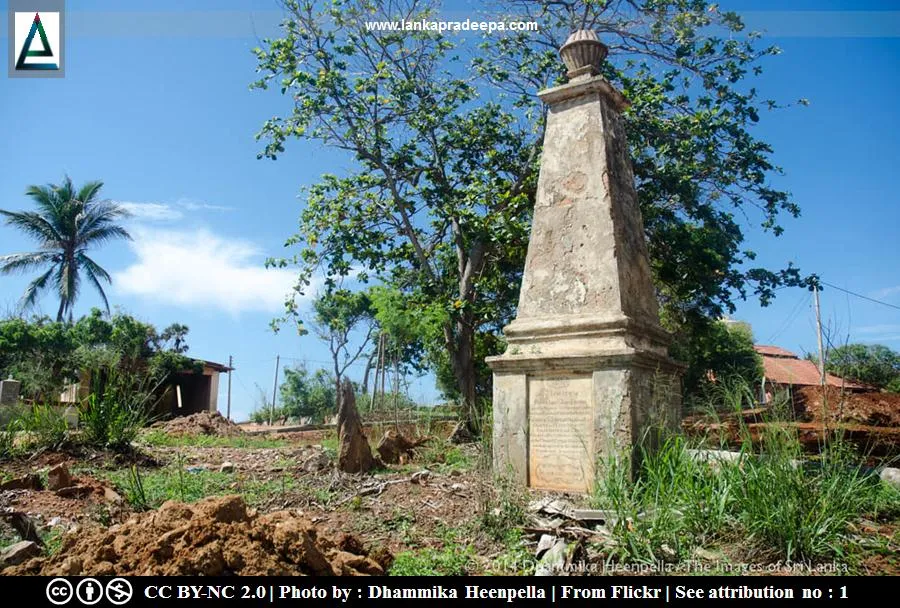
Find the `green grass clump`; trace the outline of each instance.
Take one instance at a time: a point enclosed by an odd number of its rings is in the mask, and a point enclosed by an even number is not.
[[[61,408],[47,405],[36,405],[24,411],[17,420],[17,428],[25,432],[26,444],[26,449],[32,450],[39,449],[49,449],[54,450],[62,448],[69,440],[69,432],[67,423]]]
[[[391,576],[460,576],[468,574],[474,565],[473,556],[473,549],[469,546],[449,545],[439,549],[429,547],[398,553],[389,571]]]
[[[448,473],[454,470],[463,471],[471,469],[474,465],[472,458],[468,455],[458,446],[451,443],[445,439],[434,438],[416,450],[417,454],[416,461],[432,469],[442,473]]]
[[[265,480],[247,479],[238,474],[204,469],[195,470],[180,460],[176,463],[160,469],[142,470],[134,466],[130,468],[112,472],[107,476],[116,488],[135,509],[144,510],[156,508],[169,499],[190,503],[208,497],[235,494],[241,495],[249,505],[256,506],[278,497],[286,498],[288,493],[306,489],[299,486],[291,474]],[[333,493],[309,489],[308,493],[320,502],[329,503],[334,499]]]
[[[141,406],[136,406],[107,395],[100,396],[92,393],[84,403],[81,409],[79,419],[83,432],[84,439],[87,444],[100,448],[106,448],[118,451],[127,450],[140,431],[146,424],[149,417],[145,408]]]

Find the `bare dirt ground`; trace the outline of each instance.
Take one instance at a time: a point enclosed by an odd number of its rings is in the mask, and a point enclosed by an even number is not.
[[[812,422],[843,422],[865,426],[900,428],[900,394],[875,392],[859,393],[844,392],[836,387],[828,386],[825,392],[819,387],[803,387],[794,391],[794,402],[796,411],[806,420]]]

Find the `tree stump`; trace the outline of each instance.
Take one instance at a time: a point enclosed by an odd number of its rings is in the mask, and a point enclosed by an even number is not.
[[[362,430],[362,426],[355,402],[355,397],[350,380],[345,378],[341,386],[338,410],[338,436],[339,442],[337,468],[341,471],[349,473],[356,473],[367,472],[375,468],[376,463],[367,439]]]

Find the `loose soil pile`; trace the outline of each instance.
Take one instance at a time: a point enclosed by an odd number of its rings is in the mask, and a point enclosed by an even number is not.
[[[217,412],[201,412],[187,416],[177,417],[171,420],[153,425],[171,435],[179,436],[186,435],[205,435],[234,436],[243,434],[243,430],[235,423],[227,419]]]
[[[327,535],[311,523],[286,510],[260,515],[249,509],[239,495],[205,499],[191,505],[172,501],[166,502],[156,511],[145,513],[106,529],[88,529],[65,537],[60,551],[51,558],[37,558],[3,571],[3,575],[75,576],[80,575],[368,575],[384,574],[391,558],[386,552],[369,554],[357,538],[345,534]]]
[[[858,393],[842,392],[840,388],[828,386],[823,396],[822,387],[808,387],[794,388],[793,394],[795,407],[798,413],[805,419],[816,422],[828,421],[833,422],[837,421],[882,427],[900,427],[900,395],[880,392]]]

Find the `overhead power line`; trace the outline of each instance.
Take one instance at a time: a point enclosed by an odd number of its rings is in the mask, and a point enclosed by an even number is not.
[[[899,310],[900,310],[900,306],[886,302],[860,294],[837,286],[820,280],[820,283],[829,287],[846,293],[865,300]]]

